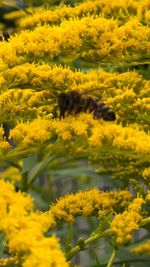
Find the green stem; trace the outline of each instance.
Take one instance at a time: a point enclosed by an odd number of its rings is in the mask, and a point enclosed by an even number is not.
[[[140,226],[144,226],[145,225],[150,224],[150,217],[143,219],[140,224]]]
[[[16,149],[18,148],[14,149],[13,149],[5,155],[1,156],[0,160],[13,160],[15,158],[21,158],[26,157],[26,156],[35,152],[36,152],[36,148],[24,148]]]
[[[36,179],[40,172],[45,169],[48,164],[56,158],[55,156],[51,156],[51,152],[49,152],[43,159],[41,162],[39,162],[35,168],[35,169],[30,177],[30,174],[29,176],[28,183],[27,187],[29,188],[33,183]]]
[[[111,256],[107,265],[107,267],[112,267],[114,260],[116,257],[118,251],[118,247],[117,249],[115,248],[113,248],[113,251]]]
[[[109,229],[110,230],[106,230],[102,233],[98,233],[91,236],[87,239],[84,242],[84,247],[82,247],[78,245],[76,246],[72,249],[66,254],[66,258],[68,261],[76,254],[80,251],[84,250],[86,248],[84,248],[86,245],[91,243],[98,239],[111,235],[111,230]]]
[[[23,192],[27,192],[28,190],[28,173],[27,172],[22,174],[21,185],[21,189]]]
[[[68,261],[75,255],[80,251],[84,250],[86,245],[91,243],[95,241],[100,238],[110,236],[112,233],[110,229],[108,230],[106,230],[102,233],[98,233],[93,235],[88,238],[89,239],[84,240],[84,247],[82,247],[78,245],[76,246],[72,249],[66,254],[66,258]],[[116,256],[118,251],[119,250],[115,248],[114,250],[113,248],[113,252],[111,256],[107,265],[107,267],[111,267]],[[147,218],[142,220],[140,224],[142,226],[146,225],[146,224],[150,223],[150,217]]]

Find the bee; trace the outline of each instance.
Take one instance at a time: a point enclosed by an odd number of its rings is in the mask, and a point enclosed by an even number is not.
[[[8,33],[9,32],[3,32],[1,36],[0,34],[0,41],[4,41],[8,42],[8,41],[10,37]]]
[[[91,96],[86,96],[86,97],[82,94],[76,91],[72,91],[65,93],[61,93],[56,97],[56,101],[57,105],[55,109],[55,115],[53,116],[57,117],[57,110],[59,110],[59,119],[64,118],[70,114],[75,115],[81,112],[88,112],[93,114],[94,119],[102,119],[106,121],[112,121],[116,120],[116,116],[113,110],[105,104],[98,99],[97,97]]]

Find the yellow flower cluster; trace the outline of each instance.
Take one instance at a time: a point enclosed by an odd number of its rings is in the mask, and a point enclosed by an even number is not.
[[[2,85],[6,82],[3,77],[0,77],[0,84]]]
[[[0,261],[0,266],[3,267],[8,267],[12,266],[19,267],[20,266],[18,258],[16,256],[12,256],[8,258],[1,258]]]
[[[18,23],[23,29],[28,28],[32,28],[39,24],[43,25],[46,23],[51,25],[55,24],[59,24],[65,19],[72,17],[81,17],[89,15],[99,16],[100,15],[106,18],[111,18],[109,17],[117,18],[119,21],[124,22],[135,16],[140,20],[145,23],[150,23],[149,10],[150,5],[148,0],[142,0],[138,1],[134,0],[124,0],[116,1],[112,2],[111,0],[96,0],[94,1],[87,1],[78,5],[74,7],[64,6],[54,9],[55,10],[40,8],[35,9],[35,13],[27,16],[23,16]],[[13,12],[12,15],[7,15],[8,19],[16,16],[17,12]],[[20,12],[17,13],[20,15]]]
[[[150,202],[150,190],[147,191],[146,200],[148,202]]]
[[[2,154],[6,154],[10,149],[11,147],[9,143],[10,142],[8,142],[4,140],[5,141],[0,141],[0,150]]]
[[[97,64],[107,67],[114,66],[109,71],[116,69],[121,66],[132,66],[147,63],[150,53],[150,29],[148,25],[150,21],[150,0],[121,0],[115,1],[107,0],[88,0],[74,7],[62,6],[53,9],[35,8],[35,13],[18,20],[22,30],[10,38],[8,42],[0,41],[0,124],[0,159],[7,160],[12,158],[16,162],[17,158],[34,153],[40,155],[41,162],[27,174],[30,180],[27,186],[33,182],[44,164],[56,158],[56,166],[63,157],[73,160],[80,159],[80,155],[86,160],[93,160],[102,168],[109,164],[109,169],[116,164],[112,172],[128,173],[139,174],[144,178],[144,186],[150,175],[150,167],[146,168],[150,160],[150,81],[146,80],[136,72],[112,73],[99,69],[84,72],[80,71],[74,71],[69,68],[55,65],[65,63],[73,67],[79,64],[89,67],[97,67]],[[0,233],[4,233],[9,259],[0,259],[0,266],[45,267],[69,267],[58,241],[55,235],[49,236],[49,230],[61,222],[72,223],[77,216],[95,216],[102,221],[107,217],[110,222],[110,229],[107,229],[118,245],[122,245],[131,240],[133,231],[139,228],[142,217],[150,201],[150,190],[144,198],[140,197],[134,198],[127,189],[116,192],[103,192],[98,189],[92,189],[74,194],[68,194],[62,197],[52,204],[47,212],[36,211],[31,197],[22,191],[16,192],[13,183],[21,181],[21,164],[19,161],[18,168],[10,167],[1,172],[0,187]],[[86,96],[91,94],[109,106],[116,113],[116,120],[112,122],[94,119],[92,113],[81,111],[78,115],[66,114],[64,119],[55,118],[54,110],[59,92],[69,92],[75,90]],[[10,123],[13,127],[10,131],[7,143],[2,123]],[[146,205],[142,214],[142,204]],[[52,161],[48,167],[54,166]],[[44,163],[44,154],[47,159]],[[145,244],[143,251],[147,249]],[[13,147],[9,143],[13,142]]]
[[[142,99],[138,98],[134,104],[133,102],[133,109],[135,108],[136,111],[139,110],[141,116],[143,112],[149,116],[150,114],[150,97],[143,97]]]
[[[50,112],[49,101],[48,99],[49,93],[45,91],[47,90],[43,90],[39,92],[36,92],[31,89],[23,89],[25,90],[19,89],[10,89],[8,90],[3,92],[0,96],[0,102],[1,118],[1,122],[5,122],[7,121],[14,122],[14,117],[16,121],[22,119],[29,120],[37,117],[38,115],[43,113],[45,109],[45,103],[47,112]]]
[[[143,243],[131,249],[132,252],[138,254],[146,254],[150,255],[150,240],[148,240]]]
[[[150,81],[143,79],[143,77],[134,71],[121,73],[109,73],[103,70],[91,71],[84,73],[77,71],[73,71],[68,68],[57,67],[57,66],[52,67],[46,64],[38,65],[27,63],[2,72],[1,73],[1,78],[6,81],[1,86],[1,90],[6,92],[1,94],[0,100],[1,108],[1,115],[2,121],[8,121],[14,117],[19,119],[20,118],[29,119],[34,118],[38,115],[42,116],[51,113],[56,102],[56,96],[62,91],[76,90],[82,93],[95,95],[105,103],[112,107],[117,114],[117,120],[118,122],[122,121],[127,123],[136,122],[138,123],[142,121],[145,128],[150,112],[150,100],[149,95]],[[23,89],[10,89],[7,91],[7,88],[14,88],[14,86]],[[24,89],[24,87],[31,88],[35,89]],[[28,108],[26,105],[26,101],[28,101]],[[144,118],[141,118],[143,114]]]
[[[11,147],[9,143],[6,141],[5,142],[3,135],[4,137],[4,131],[3,127],[0,127],[0,152],[6,154],[4,153],[8,152],[9,148]]]
[[[51,123],[49,120],[39,119],[35,119],[37,120],[34,120],[30,123],[19,123],[15,128],[10,131],[10,138],[12,138],[16,144],[22,143],[21,142],[27,146],[29,145],[42,144],[48,140],[49,138],[50,140],[51,135],[50,131],[47,131],[50,129]]]
[[[141,207],[142,209],[142,204],[144,204],[144,202],[143,198],[137,198],[133,200],[133,204],[132,202],[128,207],[129,208],[122,213],[118,214],[117,214],[111,223],[111,229],[113,234],[115,235],[116,241],[117,244],[122,245],[127,242],[131,240],[132,236],[132,232],[137,229],[138,229],[140,220],[142,219],[142,216],[140,215]]]
[[[131,194],[127,191],[112,192],[108,193],[109,192],[103,192],[97,189],[92,189],[87,191],[81,192],[74,194],[68,194],[61,198],[57,200],[57,202],[50,207],[50,212],[49,210],[50,215],[54,218],[56,222],[65,222],[70,223],[74,221],[75,217],[80,216],[98,216],[102,218],[103,218],[115,210],[120,209],[124,209],[128,204],[131,198]]]
[[[140,153],[150,153],[150,148],[149,143],[150,139],[150,135],[141,130],[132,128],[131,126],[129,127],[122,127],[121,125],[111,124],[107,124],[105,122],[101,124],[92,128],[92,133],[90,137],[89,138],[89,142],[92,147],[99,147],[103,146],[106,142],[107,145],[111,145],[118,148],[127,150],[130,149]]]
[[[15,182],[17,181],[21,181],[22,176],[21,175],[21,171],[20,171],[22,166],[22,162],[20,160],[18,168],[16,167],[11,166],[7,168],[3,171],[1,173],[1,177],[4,179],[10,179],[13,183],[13,181]]]
[[[4,62],[10,65],[14,65],[26,62],[30,58],[31,61],[48,58],[53,61],[58,56],[72,57],[76,59],[78,57],[90,62],[99,61],[99,65],[102,62],[106,64],[113,63],[137,61],[144,58],[147,58],[150,51],[149,44],[149,39],[150,29],[146,26],[142,25],[137,19],[132,19],[120,27],[119,24],[115,19],[107,19],[100,17],[84,17],[80,19],[76,18],[71,19],[68,21],[63,21],[60,26],[51,27],[47,25],[37,27],[32,31],[25,30],[8,41],[10,42],[2,42],[0,49],[0,55]]]
[[[65,258],[61,250],[60,251],[60,246],[55,236],[45,237],[45,232],[51,227],[55,225],[53,218],[47,213],[33,212],[33,202],[31,198],[24,193],[19,192],[15,192],[14,188],[12,184],[1,179],[0,182],[0,212],[1,216],[0,225],[0,230],[6,235],[8,242],[9,253],[16,253],[17,257],[23,262],[21,266],[26,267],[32,266],[33,267],[37,266],[42,267],[59,266],[68,267],[68,263],[66,263]],[[6,261],[2,260],[3,266],[5,266]]]
[[[3,127],[0,127],[0,141],[4,140],[3,139],[4,131]]]
[[[96,70],[92,70],[85,73],[78,71],[73,71],[68,68],[64,68],[60,66],[51,66],[47,64],[37,65],[33,63],[32,64],[26,63],[12,68],[5,71],[1,72],[1,77],[4,81],[4,91],[7,87],[9,88],[13,88],[13,86],[17,86],[18,88],[23,85],[29,88],[29,86],[34,87],[34,90],[42,89],[43,86],[47,88],[51,93],[55,91],[64,89],[65,90],[78,90],[84,92],[90,90],[99,95],[108,92],[112,96],[116,95],[119,88],[118,95],[128,89],[133,89],[134,92],[141,95],[142,98],[148,96],[148,91],[150,86],[150,82],[134,71],[121,73],[110,73],[105,71],[101,69]]]
[[[142,173],[142,177],[147,181],[149,181],[150,179],[150,166],[149,168],[145,168],[143,172]]]
[[[44,267],[54,267],[52,266],[61,267],[69,267],[69,265],[66,261],[64,256],[61,250],[60,251],[60,246],[55,236],[53,236],[49,238],[44,238],[39,242],[35,243],[31,250],[31,253],[27,258],[23,265],[23,267],[37,267],[35,266]]]
[[[91,150],[99,150],[103,147],[112,147],[120,149],[128,150],[132,150],[139,153],[150,153],[150,135],[141,130],[138,129],[138,127],[123,127],[114,123],[102,121],[97,121],[93,119],[91,114],[80,114],[79,116],[75,117],[70,116],[61,121],[57,120],[36,119],[29,123],[19,123],[15,128],[10,131],[10,136],[17,145],[22,144],[27,147],[30,146],[37,147],[43,144],[48,141],[54,144],[54,140],[60,144],[65,142],[63,141],[71,140],[70,146],[74,144],[79,141],[80,146],[82,147],[82,142],[84,147]]]
[[[10,182],[5,182],[2,178],[0,181],[0,200],[1,204],[0,207],[1,215],[0,226],[1,230],[4,230],[9,232],[13,227],[15,228],[16,226],[10,223],[13,218],[12,215],[16,213],[16,216],[14,216],[14,222],[17,221],[20,215],[25,216],[28,212],[33,210],[33,202],[31,198],[25,194],[20,192],[16,193],[14,187]],[[4,223],[3,223],[4,221],[6,222]],[[4,224],[7,223],[7,227],[6,224]],[[10,218],[10,222],[9,220]]]

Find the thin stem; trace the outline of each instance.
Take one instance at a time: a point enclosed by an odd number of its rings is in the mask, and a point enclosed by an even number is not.
[[[150,217],[143,219],[140,224],[140,226],[144,226],[145,225],[150,224]]]
[[[24,148],[20,147],[19,149],[15,148],[16,149],[13,149],[5,155],[1,155],[0,160],[13,160],[15,158],[21,158],[26,157],[26,156],[35,152],[36,152],[36,148]]]
[[[118,248],[113,248],[113,251],[111,256],[108,262],[107,267],[112,267],[114,260],[116,257],[118,250]]]
[[[42,170],[44,170],[50,162],[56,158],[55,156],[51,156],[51,152],[49,153],[44,157],[42,161],[38,163],[33,172],[29,178],[27,187],[29,188],[33,183],[36,179],[40,172],[42,172]]]
[[[23,192],[27,192],[28,190],[28,173],[26,172],[22,174],[21,185],[21,189]]]
[[[111,235],[111,230],[109,230],[111,229],[107,230],[102,233],[98,233],[93,235],[88,238],[89,239],[84,240],[84,246],[86,246],[86,245],[91,243],[98,239]],[[77,245],[66,254],[66,259],[69,260],[76,254],[80,251],[84,250],[85,248],[78,245]]]
[[[112,234],[111,230],[109,229],[110,230],[106,230],[102,233],[98,233],[93,235],[88,238],[89,239],[84,240],[84,244],[86,247],[86,245],[91,243],[95,241],[100,238],[108,236]],[[80,251],[84,250],[86,248],[81,247],[78,245],[76,246],[67,253],[66,256],[67,260],[70,260],[74,255]],[[114,249],[110,259],[108,263],[107,267],[111,267],[114,259],[116,256],[118,250],[116,249]],[[150,223],[150,217],[147,218],[142,220],[140,224],[140,226],[143,226],[149,223]]]

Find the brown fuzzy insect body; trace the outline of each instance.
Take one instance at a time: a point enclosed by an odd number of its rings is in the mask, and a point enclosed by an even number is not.
[[[102,119],[106,121],[112,121],[116,120],[116,116],[113,110],[103,103],[97,98],[92,96],[88,96],[86,97],[84,96],[80,93],[76,91],[72,91],[70,92],[64,93],[60,93],[57,98],[57,107],[55,107],[59,109],[59,117],[60,119],[71,114],[75,115],[81,112],[88,112],[93,114],[94,119]]]
[[[8,33],[9,32],[3,32],[1,36],[0,34],[0,41],[4,41],[8,42],[8,41],[10,37]]]

